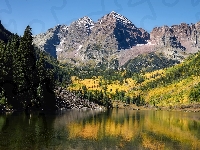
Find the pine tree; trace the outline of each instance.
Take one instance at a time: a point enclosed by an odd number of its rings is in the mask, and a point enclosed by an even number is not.
[[[33,41],[32,34],[30,26],[27,26],[24,32],[24,34],[20,42],[19,50],[18,50],[20,57],[20,65],[18,66],[22,72],[20,72],[22,78],[23,75],[24,79],[20,79],[22,80],[21,84],[23,84],[18,88],[20,88],[19,92],[24,98],[24,102],[23,100],[24,107],[31,104],[31,100],[32,102],[36,97],[37,86],[34,85],[34,78],[36,67],[36,55],[33,44],[32,45]]]

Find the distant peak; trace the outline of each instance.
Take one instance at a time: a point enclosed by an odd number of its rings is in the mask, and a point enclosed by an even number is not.
[[[114,11],[111,11],[110,14],[118,14]]]
[[[77,20],[80,20],[78,21],[83,20],[88,21],[92,21],[92,19],[87,16],[85,16],[83,17]]]
[[[132,22],[124,16],[114,11],[112,11],[107,15],[110,15],[117,19],[118,20],[124,20],[122,21],[128,23],[132,24]]]
[[[94,21],[90,18],[87,16],[85,16],[81,18],[76,21],[75,22],[75,23],[87,25],[86,24],[94,25]]]
[[[83,19],[91,19],[87,16],[84,16]]]
[[[107,15],[111,15],[115,16],[120,15],[120,14],[114,11],[112,11]]]

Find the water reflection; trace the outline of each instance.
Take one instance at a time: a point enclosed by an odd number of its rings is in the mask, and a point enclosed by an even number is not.
[[[200,114],[197,113],[154,111],[144,111],[122,110],[113,109],[115,110],[105,112],[91,111],[69,111],[57,114],[43,114],[35,113],[30,114],[20,113],[9,115],[4,115],[0,116],[0,149],[56,149],[60,150],[65,149],[124,149],[194,149],[200,149]]]
[[[79,139],[96,140],[104,145],[103,142],[106,138],[109,141],[105,148],[112,148],[116,147],[120,149],[166,149],[196,149],[200,148],[200,136],[199,131],[200,124],[199,119],[197,113],[169,112],[160,111],[139,111],[117,110],[112,110],[114,111],[103,114],[98,117],[84,121],[79,121],[71,123],[67,126],[67,130],[69,130],[69,139]]]

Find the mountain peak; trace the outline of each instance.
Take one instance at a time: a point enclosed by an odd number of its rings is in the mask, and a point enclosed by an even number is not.
[[[117,12],[113,11],[111,11],[110,14],[119,14]]]
[[[108,15],[108,16],[112,16],[114,18],[118,21],[129,24],[132,24],[132,22],[124,16],[114,11],[111,11]]]
[[[94,21],[90,18],[87,16],[85,16],[81,18],[76,21],[76,22],[85,23],[83,24],[89,23],[90,24],[94,24]]]
[[[87,20],[91,20],[92,19],[87,16],[85,16],[79,19]]]

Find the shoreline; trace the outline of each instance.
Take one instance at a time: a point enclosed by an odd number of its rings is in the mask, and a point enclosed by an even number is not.
[[[27,110],[26,109],[20,110],[16,110],[10,109],[3,105],[0,105],[0,114],[11,114],[17,112],[24,112],[29,113],[38,111],[42,113],[49,112],[68,111],[74,110],[83,111],[93,110],[102,111],[106,111],[106,110],[114,108],[115,109],[120,109],[139,110],[145,110],[164,111],[168,111],[195,112],[200,112],[200,103],[186,104],[183,105],[183,104],[172,106],[160,106],[144,105],[138,106],[134,104],[127,104],[123,102],[116,100],[112,101],[112,108],[107,108],[104,106],[97,104],[86,99],[77,98],[74,93],[68,93],[69,94],[68,96],[70,97],[62,97],[62,96],[66,94],[66,93],[64,93],[69,91],[65,91],[61,97],[59,97],[57,97],[57,103],[56,105],[57,109],[53,110],[44,110],[41,108],[34,108],[34,107]]]
[[[197,108],[195,103],[193,106],[189,105],[179,106],[165,107],[147,106],[137,106],[133,104],[130,105],[122,106],[118,107],[114,107],[110,109],[121,109],[134,110],[139,111],[144,110],[161,111],[166,111],[183,112],[193,112],[197,113],[200,112],[200,108],[198,103],[197,105],[199,106]],[[107,111],[108,109],[103,106],[98,106],[100,107],[92,108],[87,107],[77,108],[78,107],[70,109],[68,108],[58,108],[57,110],[53,110],[31,109],[29,111],[21,110],[2,110],[0,111],[0,115],[5,114],[10,114],[18,112],[32,113],[36,112],[43,113],[53,113],[69,111],[75,111],[73,110],[79,111],[83,111],[81,112],[88,111]]]
[[[156,106],[146,105],[138,106],[134,104],[127,104],[122,102],[116,101],[114,101],[113,104],[113,108],[120,109],[138,110],[147,110],[164,111],[174,111],[191,112],[200,112],[200,103],[180,105],[170,106]]]

